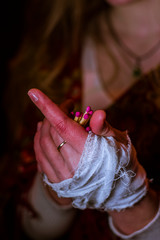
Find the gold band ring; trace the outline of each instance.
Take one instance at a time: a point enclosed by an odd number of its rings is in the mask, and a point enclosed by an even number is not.
[[[57,148],[57,149],[60,153],[60,148],[66,143],[65,139]]]

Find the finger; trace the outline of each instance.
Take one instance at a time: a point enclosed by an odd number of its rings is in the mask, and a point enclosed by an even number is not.
[[[37,168],[38,172],[43,173],[43,171],[39,163],[37,161]]]
[[[59,162],[60,164],[61,160],[63,163],[63,159],[62,157],[57,150],[57,146],[56,146],[54,141],[50,133],[51,129],[51,126],[48,120],[45,118],[42,125],[40,133],[40,137],[39,141],[41,148],[43,152],[43,153],[50,162],[53,167],[56,167],[56,162]],[[60,140],[61,143],[64,140]],[[57,136],[58,139],[58,134],[56,134]],[[60,137],[59,137],[60,139],[62,138]],[[56,161],[55,160],[56,158]]]
[[[31,99],[44,115],[49,121],[52,126],[53,126],[63,139],[67,141],[69,144],[73,146],[78,150],[82,152],[87,137],[87,133],[84,128],[71,119],[54,103],[44,94],[39,90],[37,89],[31,89],[28,93],[28,94]]]
[[[50,124],[48,120],[46,119],[44,119],[41,129],[40,134],[39,140],[39,144],[43,153],[43,154],[52,167],[52,168],[56,169],[60,167],[59,165],[62,165],[63,163],[64,162],[62,157],[57,150],[57,147],[56,147],[50,134]]]
[[[77,166],[79,162],[81,154],[74,149],[67,141],[60,149],[59,152],[62,156],[66,164],[67,165],[70,172],[73,173]],[[51,126],[50,131],[51,135],[54,140],[56,146],[58,147],[64,140],[57,134],[56,130],[52,127]]]
[[[37,127],[37,131],[39,131],[40,130],[42,125],[42,121],[40,121],[39,123],[38,121]]]
[[[48,161],[46,161],[46,158],[41,149],[39,142],[40,137],[40,133],[41,132],[37,131],[34,138],[34,146],[35,156],[39,166],[40,166],[39,170],[42,172],[43,172],[47,175],[49,180],[52,182],[57,182],[59,181],[56,175],[54,170],[53,170],[51,165],[50,165]]]
[[[38,134],[38,133],[40,130],[42,125],[42,121],[41,121],[37,123],[37,133],[35,135],[34,142],[36,138]],[[43,171],[41,167],[39,162],[37,161],[37,170],[41,173],[43,173]],[[36,153],[35,151],[35,155],[38,155]],[[37,157],[35,158],[37,159]]]
[[[94,112],[92,117],[90,121],[90,126],[92,130],[92,132],[96,134],[96,135],[105,136],[103,137],[115,136],[115,133],[114,128],[112,128],[110,124],[106,121],[106,115],[105,111],[101,110],[98,110]]]
[[[52,167],[55,171],[57,178],[61,181],[69,177],[72,170],[71,168],[70,170],[70,164],[64,159],[62,154],[57,149],[57,147],[54,142],[50,134],[50,124],[48,120],[46,119],[45,118],[43,124],[41,128],[40,143],[41,148],[46,158],[49,162]],[[62,141],[63,140],[60,140],[60,144]],[[58,138],[58,134],[56,134],[57,136]],[[69,148],[68,144],[67,147],[68,148]]]
[[[106,113],[102,110],[97,110],[93,115],[91,119],[90,124],[92,131],[97,135],[98,135],[106,137],[110,137],[111,136],[115,138],[116,140],[121,142],[125,144],[125,146],[128,142],[128,139],[126,137],[126,133],[125,131],[123,132],[112,127],[106,120]]]

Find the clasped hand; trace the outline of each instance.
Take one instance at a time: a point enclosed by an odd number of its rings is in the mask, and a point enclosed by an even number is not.
[[[73,177],[76,168],[77,168],[81,155],[83,151],[84,145],[88,134],[85,129],[76,122],[67,116],[67,111],[71,108],[72,104],[69,100],[65,103],[64,103],[59,107],[54,103],[43,93],[37,89],[31,89],[28,93],[29,96],[34,103],[39,109],[45,117],[43,121],[38,123],[37,130],[34,140],[34,149],[37,162],[38,168],[40,172],[44,172],[47,176],[50,182],[57,183],[66,179]],[[106,121],[106,116],[105,112],[101,110],[97,110],[93,115],[90,121],[90,126],[92,130],[95,134],[107,137],[109,136],[113,136],[118,138],[118,130],[113,129]],[[65,139],[66,143],[58,152],[57,148]]]

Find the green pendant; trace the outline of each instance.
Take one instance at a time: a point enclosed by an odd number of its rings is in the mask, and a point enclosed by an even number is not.
[[[140,77],[142,73],[141,68],[137,66],[137,67],[134,68],[133,72],[133,76],[136,78]]]

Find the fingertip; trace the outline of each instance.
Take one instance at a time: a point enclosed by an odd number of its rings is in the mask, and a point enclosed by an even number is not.
[[[28,93],[27,93],[30,98],[34,103],[38,101],[39,99],[39,93],[38,95],[39,90],[35,88],[33,88],[29,90]]]
[[[106,115],[105,111],[101,110],[98,110],[94,112],[92,117],[90,121],[90,126],[92,130],[95,134],[100,135],[102,134],[104,128],[106,128]]]
[[[35,88],[32,88],[28,90],[28,93],[33,93],[31,92],[35,93],[38,92],[36,93],[41,92],[39,89]]]
[[[97,124],[101,124],[105,122],[104,121],[106,120],[106,115],[105,111],[101,110],[98,110],[94,112],[91,118],[90,123],[91,125],[97,123]]]

